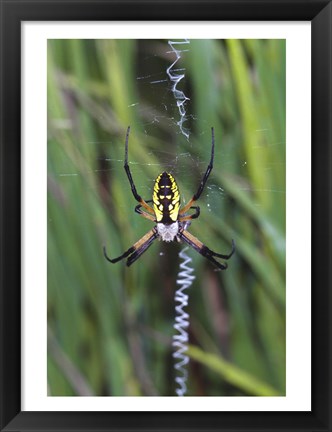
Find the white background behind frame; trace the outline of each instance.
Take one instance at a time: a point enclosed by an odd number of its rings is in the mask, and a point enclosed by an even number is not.
[[[21,407],[22,411],[228,411],[311,411],[311,212],[311,22],[183,22],[119,22],[22,22],[22,223],[22,396]],[[185,39],[201,39],[201,34],[207,39],[249,38],[286,39],[286,113],[286,180],[287,271],[286,284],[286,396],[278,397],[96,397],[47,397],[47,390],[47,96],[47,39],[85,39],[87,34],[90,39]],[[301,146],[301,160],[298,159],[298,146]]]

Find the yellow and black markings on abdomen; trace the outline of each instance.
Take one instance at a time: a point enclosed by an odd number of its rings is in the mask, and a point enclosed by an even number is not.
[[[157,223],[170,224],[176,222],[178,218],[179,209],[180,205],[180,196],[177,184],[173,176],[166,172],[162,172],[157,178],[154,185],[153,198],[153,207],[155,214]]]

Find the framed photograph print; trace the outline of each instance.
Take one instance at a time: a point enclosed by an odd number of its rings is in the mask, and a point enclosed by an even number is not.
[[[110,1],[1,1],[1,380],[1,431],[130,431],[134,430],[225,431],[331,431],[331,309],[330,196],[331,174],[331,2],[327,1]]]

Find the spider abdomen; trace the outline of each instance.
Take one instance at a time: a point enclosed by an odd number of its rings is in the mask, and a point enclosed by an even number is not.
[[[155,214],[157,222],[163,224],[168,225],[173,224],[177,221],[178,217],[179,210],[180,204],[180,196],[179,192],[178,187],[174,178],[170,173],[164,172],[157,177],[154,185],[153,196],[153,207]]]

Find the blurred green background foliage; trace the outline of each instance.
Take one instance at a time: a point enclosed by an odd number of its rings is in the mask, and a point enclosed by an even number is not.
[[[185,75],[178,86],[188,98],[184,126],[190,134],[188,141],[178,128],[179,112],[166,71],[176,58],[167,40],[48,40],[48,389],[50,395],[173,396],[175,387],[171,340],[174,333],[174,296],[180,261],[178,254],[184,245],[157,242],[129,269],[123,262],[112,265],[104,259],[102,249],[105,244],[111,258],[120,255],[154,225],[134,212],[135,202],[123,167],[125,132],[130,124],[129,161],[138,192],[146,199],[151,199],[154,180],[164,170],[170,171],[177,180],[183,201],[188,201],[196,190],[209,161],[211,146],[211,125],[215,128],[216,143],[214,168],[200,201],[201,217],[193,222],[189,230],[212,249],[225,254],[231,250],[231,238],[236,241],[236,253],[229,261],[227,271],[220,271],[193,250],[186,251],[192,258],[196,278],[189,292],[190,336],[188,394],[194,396],[285,395],[285,125],[285,40],[191,40],[189,44],[176,47],[183,52],[175,68]]]

